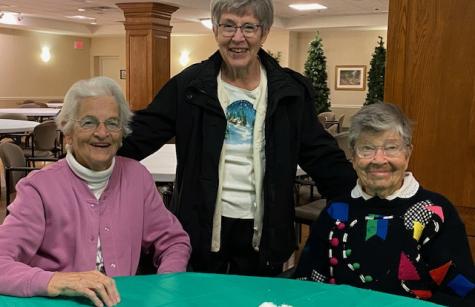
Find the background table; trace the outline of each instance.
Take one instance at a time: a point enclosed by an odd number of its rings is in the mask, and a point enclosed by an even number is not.
[[[155,182],[166,182],[173,183],[175,179],[176,168],[177,164],[175,144],[166,144],[159,149],[159,150],[147,157],[140,161],[153,176]]]
[[[439,306],[424,301],[341,285],[333,285],[279,278],[268,278],[196,273],[175,273],[177,274],[154,275],[115,278],[121,297],[121,302],[117,307],[158,307],[162,306],[175,307],[257,307],[266,302],[271,302],[278,306],[285,304],[295,307],[317,306],[322,307],[364,307],[368,306],[375,307],[385,306],[396,307],[422,307]],[[29,298],[19,298],[4,296],[0,296],[0,306],[49,307],[87,306],[86,300],[71,298],[45,298],[41,297]]]
[[[28,116],[49,117],[54,117],[59,113],[60,109],[48,108],[0,108],[0,113],[5,114],[22,114]]]
[[[33,131],[34,127],[35,127],[41,123],[34,121],[15,120],[9,119],[0,119],[0,134],[17,133],[29,132]]]

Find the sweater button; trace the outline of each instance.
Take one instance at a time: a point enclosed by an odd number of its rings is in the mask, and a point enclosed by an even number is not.
[[[117,268],[116,267],[116,264],[114,263],[113,263],[109,266],[113,269]]]

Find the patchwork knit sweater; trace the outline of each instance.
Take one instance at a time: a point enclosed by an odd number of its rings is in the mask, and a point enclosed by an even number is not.
[[[346,284],[401,295],[415,297],[453,306],[475,306],[475,271],[467,239],[464,225],[452,204],[444,196],[419,188],[411,198],[382,199],[375,197],[366,200],[362,197],[353,198],[349,197],[331,201],[314,224],[298,265],[295,278],[339,284]]]

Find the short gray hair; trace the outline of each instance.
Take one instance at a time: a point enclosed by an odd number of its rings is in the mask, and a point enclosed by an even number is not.
[[[245,14],[250,9],[259,21],[259,22],[262,27],[263,32],[268,32],[273,24],[273,17],[274,13],[273,4],[271,0],[212,0],[210,5],[212,22],[216,26],[219,22],[222,14],[226,12],[234,13],[241,16]]]
[[[114,97],[119,109],[119,118],[122,126],[123,138],[131,132],[129,125],[132,115],[126,100],[119,85],[112,79],[107,77],[100,76],[89,79],[77,81],[77,82],[73,84],[66,94],[62,108],[56,119],[56,123],[59,128],[64,134],[68,134],[72,132],[77,115],[79,105],[84,98],[104,96],[110,96]]]
[[[351,148],[354,148],[356,141],[362,132],[373,132],[394,131],[400,134],[406,146],[407,145],[411,145],[412,141],[412,123],[404,113],[395,104],[379,102],[370,105],[364,106],[352,117],[351,122],[348,139]]]

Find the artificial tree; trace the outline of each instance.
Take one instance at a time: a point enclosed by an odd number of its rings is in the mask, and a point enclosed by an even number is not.
[[[315,106],[317,114],[324,112],[330,111],[329,89],[327,85],[326,58],[323,49],[322,40],[317,31],[316,37],[310,42],[307,59],[304,68],[304,74],[311,80],[315,93]]]
[[[378,36],[379,38],[378,45],[375,49],[370,63],[370,69],[368,73],[368,90],[366,98],[364,105],[372,104],[378,102],[382,102],[384,99],[384,84],[385,70],[386,50],[384,46],[384,42],[382,37]]]

